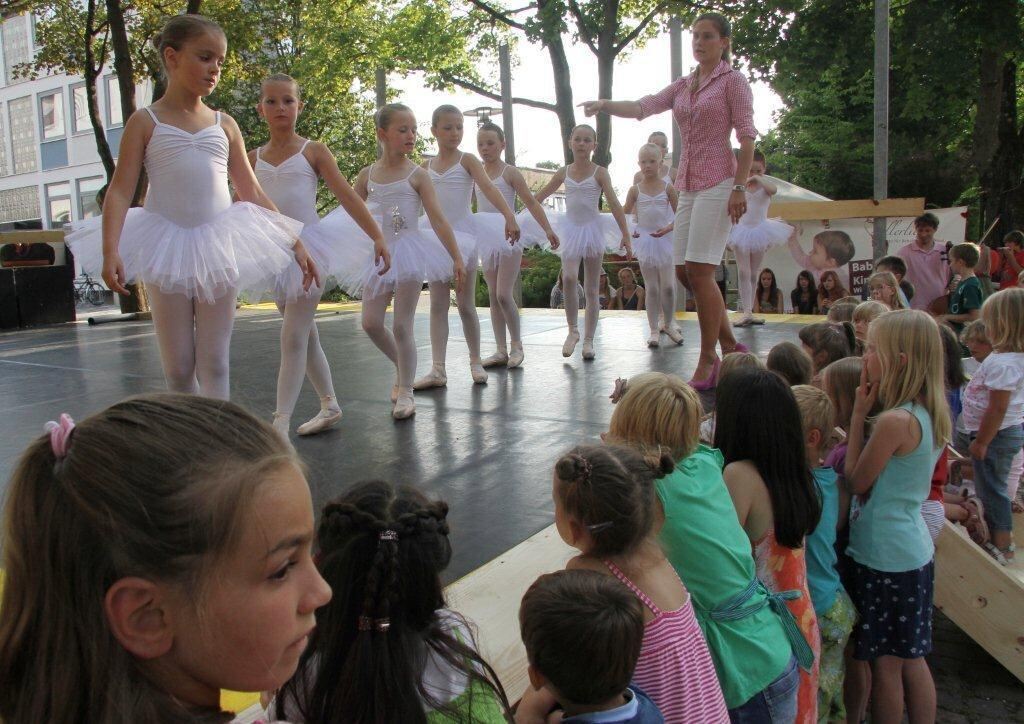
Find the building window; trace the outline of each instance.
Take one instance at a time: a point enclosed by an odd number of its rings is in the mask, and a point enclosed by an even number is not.
[[[72,133],[79,133],[90,132],[92,129],[88,111],[86,88],[84,82],[71,87],[72,109]]]
[[[40,96],[40,126],[43,142],[65,137],[64,95],[62,89],[55,92]]]
[[[27,79],[15,77],[15,68],[18,64],[31,62],[32,58],[32,53],[30,35],[30,19],[28,15],[17,15],[4,21],[0,30],[0,37],[2,37],[5,79],[7,85]]]
[[[78,184],[78,202],[79,216],[82,220],[99,216],[101,212],[101,208],[97,199],[97,193],[106,182],[103,176],[79,179]]]
[[[13,170],[15,174],[37,171],[37,146],[32,97],[24,97],[10,101],[9,106],[9,115],[12,144]]]
[[[40,209],[38,187],[34,185],[33,186],[4,190],[0,190],[0,223],[9,223],[29,221],[36,221],[40,219]]]
[[[69,181],[46,185],[47,215],[48,228],[55,229],[60,229],[65,223],[69,223],[72,219],[71,186]]]
[[[117,76],[110,75],[105,77],[106,85],[107,113],[107,120],[110,127],[123,125],[123,118],[121,104],[121,95]]]

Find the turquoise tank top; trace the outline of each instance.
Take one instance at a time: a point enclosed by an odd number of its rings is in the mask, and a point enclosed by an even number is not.
[[[836,531],[839,509],[839,498],[836,473],[831,467],[820,467],[812,470],[822,507],[821,517],[816,528],[805,540],[805,553],[809,590],[815,612],[819,617],[825,614],[831,608],[842,585],[836,568],[837,556],[835,549]]]
[[[857,563],[884,572],[905,572],[924,567],[934,557],[934,546],[921,513],[921,506],[930,492],[931,479],[941,448],[934,447],[932,421],[927,411],[919,405],[907,403],[896,408],[910,411],[918,421],[921,432],[921,441],[913,451],[904,455],[893,455],[883,468],[857,518],[851,525],[847,552]]]

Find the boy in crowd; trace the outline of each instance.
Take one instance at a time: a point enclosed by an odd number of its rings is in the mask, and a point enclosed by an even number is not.
[[[902,258],[893,255],[889,255],[881,258],[874,264],[874,272],[889,272],[894,275],[899,285],[898,294],[905,308],[911,308],[910,300],[914,298],[915,292],[914,286],[905,278],[907,270],[906,264]],[[868,289],[865,284],[864,294],[865,294],[864,300],[868,298]]]
[[[939,320],[951,326],[958,336],[966,324],[979,318],[983,299],[981,284],[974,271],[979,261],[980,255],[978,247],[974,243],[964,242],[953,246],[949,254],[950,266],[954,274],[960,277],[960,281],[949,300],[948,313],[938,317]]]

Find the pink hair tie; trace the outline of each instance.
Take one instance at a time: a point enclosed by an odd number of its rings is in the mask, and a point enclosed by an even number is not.
[[[59,422],[49,421],[45,423],[44,428],[49,434],[52,451],[57,459],[61,460],[66,457],[70,440],[71,434],[76,425],[73,420],[67,413],[62,413],[59,417]]]

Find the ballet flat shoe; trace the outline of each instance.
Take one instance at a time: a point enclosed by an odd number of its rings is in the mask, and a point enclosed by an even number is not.
[[[660,348],[660,333],[656,332],[652,332],[647,342],[647,346],[652,349]]]
[[[486,384],[488,380],[488,376],[481,363],[472,363],[470,366],[471,375],[475,384]]]
[[[311,419],[297,428],[296,433],[301,436],[306,436],[315,434],[329,429],[336,425],[342,418],[343,414],[341,410],[326,409],[321,411]]]
[[[496,352],[482,361],[482,365],[484,368],[501,367],[508,365],[509,357],[506,353],[500,352]]]
[[[513,348],[510,353],[507,365],[509,369],[520,367],[524,360],[524,351],[520,347],[519,349]]]
[[[592,340],[584,340],[581,355],[584,360],[592,360],[596,357],[595,352],[594,345]]]
[[[447,383],[447,379],[446,374],[433,367],[427,374],[414,382],[413,386],[413,390],[424,390],[441,387],[445,387]]]
[[[562,349],[562,353],[563,357],[571,357],[580,338],[579,332],[576,330],[570,330],[564,343]]]

